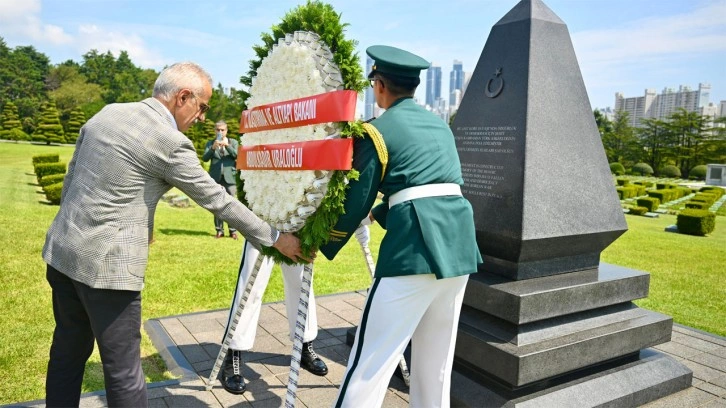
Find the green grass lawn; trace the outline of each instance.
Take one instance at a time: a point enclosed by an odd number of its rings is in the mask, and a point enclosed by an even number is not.
[[[40,255],[46,232],[59,207],[47,204],[33,172],[31,157],[38,154],[59,153],[62,161],[69,162],[73,147],[6,143],[0,142],[0,275],[3,285],[0,307],[0,367],[4,382],[0,389],[0,405],[44,398],[45,375],[53,327],[50,289],[45,278],[45,265]],[[172,315],[228,308],[231,303],[244,240],[214,239],[213,215],[195,205],[190,208],[174,208],[160,201],[155,219],[155,241],[151,246],[142,305],[144,320]],[[315,266],[314,288],[318,295],[365,289],[371,282],[360,247],[354,241],[346,246],[333,263],[319,256]],[[145,333],[142,345],[143,367],[149,382],[172,378]],[[95,352],[87,365],[83,392],[104,388],[99,355]],[[276,265],[263,301],[270,302],[283,300],[283,287],[280,269]],[[378,226],[374,226],[371,247],[375,256],[382,234]]]
[[[59,152],[62,162],[70,160],[73,147],[6,143],[0,143],[0,273],[3,285],[0,301],[0,371],[5,382],[0,389],[0,405],[44,398],[44,380],[53,325],[49,286],[45,279],[45,265],[40,255],[46,232],[59,207],[47,204],[33,174],[31,156]],[[708,237],[695,237],[663,232],[665,226],[675,223],[675,216],[661,216],[658,220],[626,215],[630,229],[603,253],[601,260],[651,273],[650,296],[638,302],[641,306],[673,316],[676,322],[726,336],[726,285],[722,284],[726,260],[726,229],[723,217],[718,217],[716,231]],[[214,238],[212,215],[199,207],[179,209],[160,202],[155,219],[155,241],[151,247],[143,303],[143,319],[228,308],[232,297],[243,241]],[[361,251],[354,240],[346,246],[335,262],[328,262],[321,254],[316,262],[314,283],[316,294],[321,295],[363,289],[371,283]],[[148,338],[144,337],[142,348],[144,369],[149,383],[171,377]],[[84,391],[102,389],[103,383],[99,356],[95,353],[87,365]],[[282,300],[283,292],[280,270],[276,267],[264,298],[266,302]],[[373,226],[371,247],[375,252],[382,236],[381,228]]]

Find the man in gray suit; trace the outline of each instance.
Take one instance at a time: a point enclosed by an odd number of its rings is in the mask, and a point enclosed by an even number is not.
[[[192,142],[182,133],[198,120],[204,120],[212,90],[212,79],[200,66],[189,62],[175,64],[165,69],[156,80],[152,97],[139,102],[108,105],[88,121],[81,130],[64,182],[59,210],[46,236],[43,257],[47,264],[47,279],[52,289],[54,318],[56,322],[46,380],[46,403],[48,407],[78,406],[85,364],[92,351],[95,338],[99,346],[109,406],[147,407],[146,386],[140,362],[141,293],[148,256],[148,243],[153,227],[155,209],[162,195],[173,187],[177,187],[202,207],[228,222],[254,244],[274,247],[296,262],[303,260],[298,238],[290,234],[281,233],[257,217],[245,206],[219,186],[200,165]]]
[[[206,162],[211,160],[209,171],[210,176],[217,182],[231,195],[237,197],[237,190],[235,177],[236,173],[236,161],[238,148],[238,144],[237,140],[227,137],[228,128],[225,121],[218,121],[215,125],[215,139],[211,140],[206,143],[204,152],[201,159]],[[216,232],[216,238],[222,238],[224,235],[224,221],[215,215],[214,220]],[[236,240],[238,236],[234,227],[228,225],[230,237]]]

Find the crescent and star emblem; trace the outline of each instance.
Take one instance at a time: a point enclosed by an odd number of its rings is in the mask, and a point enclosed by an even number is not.
[[[494,98],[498,96],[502,92],[504,85],[504,81],[501,77],[502,72],[502,68],[498,67],[494,73],[494,77],[489,79],[487,82],[485,90],[485,95],[490,98]],[[492,91],[492,83],[498,80],[498,86]]]

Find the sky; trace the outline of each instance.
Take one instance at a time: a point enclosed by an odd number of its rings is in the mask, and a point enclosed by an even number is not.
[[[261,43],[260,34],[268,31],[284,14],[305,1],[279,0],[252,1],[240,0],[0,0],[0,33],[9,47],[32,45],[50,58],[53,65],[70,59],[82,63],[82,55],[93,49],[117,54],[126,49],[136,66],[158,70],[177,61],[195,61],[211,74],[215,83],[228,87],[242,88],[238,78],[246,73],[253,55],[252,46]],[[614,107],[614,94],[621,91],[626,97],[643,96],[647,87],[660,92],[665,88],[678,88],[681,84],[697,90],[699,82],[711,84],[711,103],[726,100],[726,0],[544,0],[545,4],[567,25],[592,108]],[[517,0],[329,0],[347,26],[346,37],[357,41],[361,65],[365,66],[365,48],[377,44],[391,45],[414,52],[442,68],[442,95],[448,100],[448,82],[454,59],[462,61],[464,71],[473,72],[493,25],[517,4]],[[425,72],[416,96],[423,101],[425,93]]]

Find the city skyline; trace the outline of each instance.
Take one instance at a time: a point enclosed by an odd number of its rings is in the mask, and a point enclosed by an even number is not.
[[[69,59],[80,62],[83,54],[93,49],[101,52],[126,50],[136,65],[157,70],[176,61],[189,60],[198,62],[209,71],[215,82],[227,87],[243,88],[238,78],[247,73],[249,61],[254,57],[252,46],[261,42],[260,36],[301,1],[279,0],[241,5],[231,0],[219,0],[211,4],[188,0],[146,2],[139,0],[0,0],[0,33],[9,47],[31,45],[49,57],[53,65]],[[544,0],[545,4],[567,24],[592,108],[614,107],[615,93],[621,91],[626,97],[641,95],[645,89],[678,88],[681,84],[696,88],[699,83],[711,83],[711,101],[717,103],[726,97],[726,0],[640,0],[613,0],[609,2],[578,0]],[[473,72],[493,25],[517,4],[517,0],[452,0],[445,2],[430,0],[369,0],[364,8],[352,1],[329,1],[347,25],[346,37],[358,41],[357,51],[363,68],[366,61],[365,48],[375,44],[393,45],[421,55],[442,70],[441,97],[450,103],[449,75],[455,59],[462,62],[464,72]],[[425,103],[426,70],[416,98]]]

